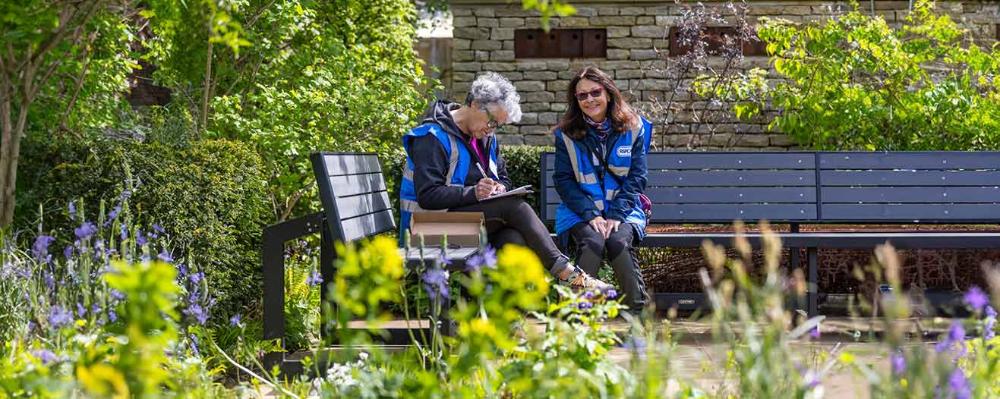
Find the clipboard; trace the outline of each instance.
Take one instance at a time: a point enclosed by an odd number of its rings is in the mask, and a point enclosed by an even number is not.
[[[525,185],[520,187],[513,189],[503,193],[494,195],[482,200],[481,202],[512,196],[518,196],[530,194],[534,192],[531,185]]]

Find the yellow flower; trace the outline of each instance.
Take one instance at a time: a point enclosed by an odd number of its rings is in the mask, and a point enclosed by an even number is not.
[[[77,378],[86,390],[98,396],[111,396],[117,398],[129,398],[129,389],[125,381],[123,374],[112,366],[105,364],[94,364],[89,367],[83,366],[78,366],[76,370]]]
[[[549,285],[546,273],[534,252],[527,248],[514,245],[507,245],[500,252],[497,259],[497,269],[494,273],[493,279],[505,290],[514,292],[516,296],[516,302],[519,307],[526,309],[533,309],[539,307],[542,301],[547,295],[549,291]]]

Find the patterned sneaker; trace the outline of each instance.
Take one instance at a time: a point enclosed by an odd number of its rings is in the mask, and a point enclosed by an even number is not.
[[[586,290],[595,290],[601,292],[605,292],[613,289],[613,286],[590,276],[580,268],[572,265],[573,270],[566,279],[558,279],[559,284],[569,287],[575,291]]]

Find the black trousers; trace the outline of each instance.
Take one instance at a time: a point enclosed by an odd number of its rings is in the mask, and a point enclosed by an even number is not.
[[[617,230],[606,239],[587,223],[578,223],[569,230],[569,250],[575,257],[578,266],[591,276],[596,276],[604,258],[608,259],[622,292],[623,298],[623,303],[633,311],[640,311],[650,301],[641,272],[633,243],[636,237],[636,225],[629,223],[622,223]]]
[[[477,212],[484,212],[485,225],[490,242],[495,248],[499,248],[508,243],[514,243],[524,245],[533,250],[540,259],[544,267],[554,274],[565,268],[569,258],[560,251],[550,235],[548,230],[530,205],[520,198],[516,197],[506,197],[451,209],[448,211]]]

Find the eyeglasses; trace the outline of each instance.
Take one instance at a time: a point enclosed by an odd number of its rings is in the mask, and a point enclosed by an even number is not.
[[[597,88],[593,90],[588,92],[584,92],[576,93],[575,96],[578,101],[584,101],[590,98],[597,98],[603,95],[603,88]]]
[[[482,107],[483,111],[487,114],[488,117],[487,128],[493,130],[497,129],[503,125],[496,120],[495,118],[486,107]]]

